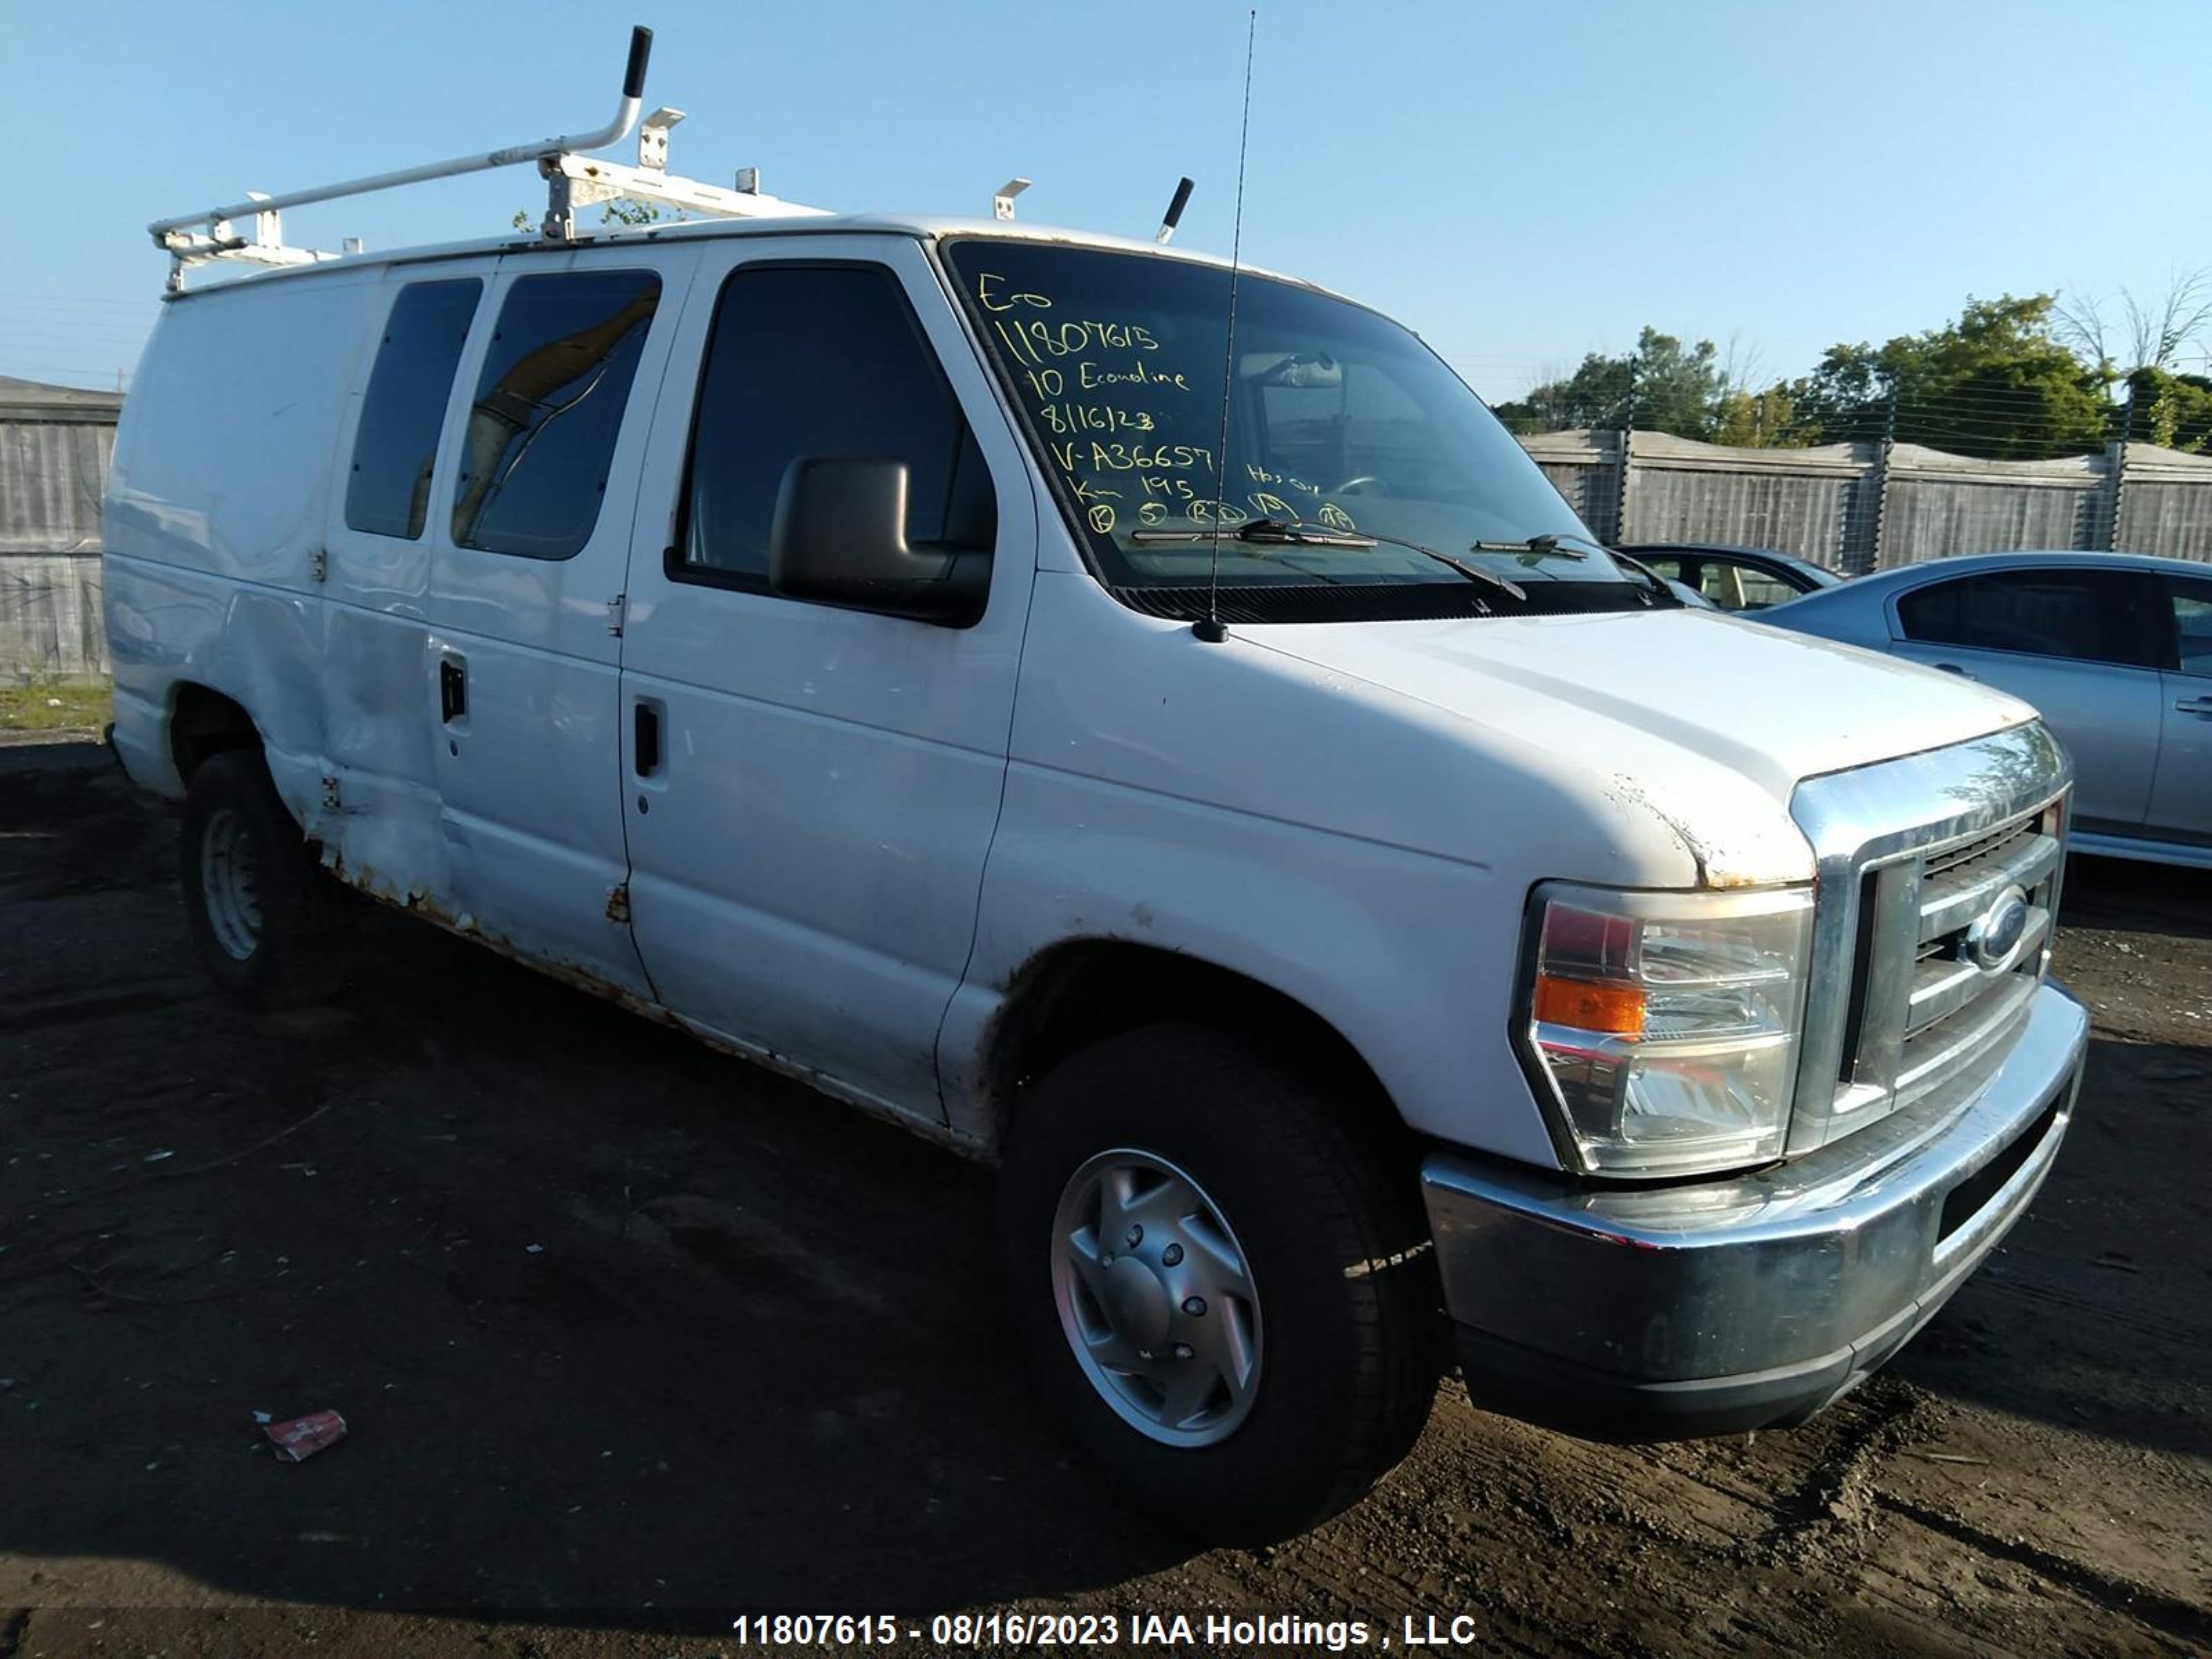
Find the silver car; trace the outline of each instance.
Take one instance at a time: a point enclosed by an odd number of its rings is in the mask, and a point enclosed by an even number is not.
[[[2212,868],[2212,566],[2175,559],[2073,551],[2006,553],[1952,557],[1882,572],[1757,612],[1758,622],[1885,652],[1991,684],[2034,704],[2071,752],[2078,772],[2072,842],[2075,850]]]

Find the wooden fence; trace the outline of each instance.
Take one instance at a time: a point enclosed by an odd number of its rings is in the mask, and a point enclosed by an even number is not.
[[[1599,538],[1617,544],[1697,541],[1776,548],[1857,574],[1954,554],[2024,549],[2118,550],[2212,562],[2212,459],[2136,442],[2111,446],[2102,455],[2039,461],[1996,461],[1958,456],[1915,445],[1867,442],[1793,449],[1734,448],[1653,433],[1579,430],[1528,435],[1522,443]]]
[[[101,607],[100,503],[122,401],[121,396],[0,379],[0,678],[74,680],[102,677],[108,666]]]

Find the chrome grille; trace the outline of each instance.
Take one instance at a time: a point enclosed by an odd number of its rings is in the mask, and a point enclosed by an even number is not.
[[[1883,906],[1878,925],[1911,926],[1916,959],[1902,988],[1905,1002],[1901,1048],[1893,1065],[1887,1054],[1862,1052],[1850,1058],[1855,1072],[1863,1066],[1879,1078],[1886,1070],[1894,1087],[1893,1108],[1911,1104],[2010,1035],[2047,963],[2063,850],[2056,809],[2031,813],[1960,847],[1936,849],[1884,873],[1881,879],[1899,888],[1901,903]],[[2017,943],[1994,964],[1976,959],[1972,927],[2016,887],[2027,900],[2027,918]],[[1899,994],[1893,986],[1869,985],[1869,999]]]
[[[1931,877],[1944,873],[1960,866],[1976,862],[2011,845],[2022,836],[2033,832],[2033,820],[2023,819],[1990,833],[1926,855],[1923,860],[1923,874]]]
[[[1792,805],[1820,861],[1814,978],[1789,1151],[1808,1151],[1909,1106],[1971,1100],[2010,1047],[2047,965],[2063,861],[2063,802],[2071,769],[2042,726],[2036,724],[1966,744],[1808,781]]]

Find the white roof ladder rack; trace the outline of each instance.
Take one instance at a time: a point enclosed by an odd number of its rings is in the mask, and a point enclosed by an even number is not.
[[[576,239],[575,212],[580,207],[620,199],[646,203],[709,217],[823,216],[828,210],[785,201],[760,192],[757,168],[740,169],[732,190],[667,172],[670,131],[686,118],[684,110],[662,106],[645,118],[639,131],[637,165],[629,166],[565,151],[541,157],[538,167],[549,183],[549,203],[541,233],[548,241],[566,242]]]
[[[650,28],[633,28],[620,104],[605,127],[333,184],[272,195],[250,191],[246,201],[155,222],[147,228],[156,245],[172,256],[168,291],[182,290],[185,270],[213,261],[241,261],[268,265],[304,265],[341,257],[331,252],[285,246],[282,240],[282,213],[289,208],[534,161],[549,183],[549,208],[541,230],[547,240],[564,243],[576,240],[575,209],[619,198],[642,201],[711,217],[819,216],[826,211],[761,194],[755,169],[739,173],[737,189],[726,189],[667,173],[668,131],[684,118],[682,111],[663,107],[647,118],[641,134],[638,166],[592,160],[581,153],[622,142],[638,119],[652,40]],[[233,222],[251,217],[252,234],[240,234]],[[346,252],[359,252],[359,242],[348,240]]]

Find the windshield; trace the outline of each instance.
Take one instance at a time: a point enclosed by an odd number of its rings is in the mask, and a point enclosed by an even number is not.
[[[1560,585],[1543,609],[1562,608],[1570,586],[1608,609],[1640,587],[1596,545],[1565,500],[1479,399],[1419,337],[1377,313],[1284,281],[1243,274],[1237,285],[1228,441],[1223,455],[1223,398],[1230,300],[1229,272],[1185,260],[1050,244],[974,239],[948,247],[955,279],[1042,449],[1057,488],[1104,581],[1117,588],[1205,587],[1213,568],[1216,524],[1221,586],[1466,583],[1421,548],[1506,577],[1522,588]],[[1336,544],[1238,538],[1231,532],[1260,520],[1339,536]]]

